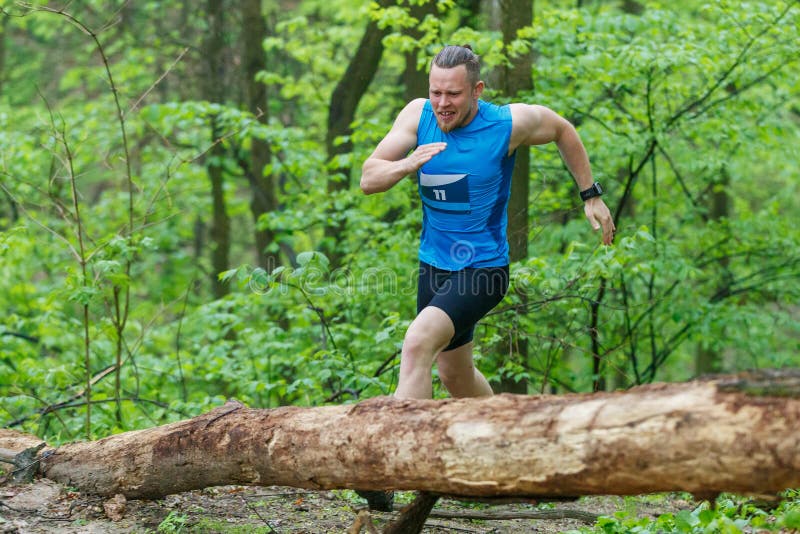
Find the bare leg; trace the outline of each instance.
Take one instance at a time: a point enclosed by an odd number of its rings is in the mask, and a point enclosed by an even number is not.
[[[437,358],[437,363],[440,379],[452,397],[469,397],[492,396],[493,392],[487,380],[474,365],[473,356],[473,342],[466,344],[449,351],[441,352]]]
[[[444,311],[431,305],[422,310],[412,322],[407,331],[402,345],[400,371],[398,385],[395,392],[395,397],[428,399],[432,398],[432,365],[436,356],[449,342],[455,331],[452,321]]]

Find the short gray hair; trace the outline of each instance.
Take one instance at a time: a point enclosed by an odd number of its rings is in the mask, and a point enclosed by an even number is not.
[[[440,68],[453,68],[461,65],[465,65],[469,82],[474,86],[480,79],[480,63],[479,56],[473,52],[470,45],[465,45],[461,46],[455,45],[447,45],[434,58],[432,64]]]

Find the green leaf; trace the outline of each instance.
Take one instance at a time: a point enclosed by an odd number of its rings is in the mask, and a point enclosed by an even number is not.
[[[296,260],[301,267],[307,267],[313,265],[327,270],[329,266],[329,259],[323,253],[316,251],[306,251],[297,255]]]
[[[225,282],[229,281],[235,276],[239,273],[239,268],[234,268],[236,269],[231,269],[218,273],[218,280]]]

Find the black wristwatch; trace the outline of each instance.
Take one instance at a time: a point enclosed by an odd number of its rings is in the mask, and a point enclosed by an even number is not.
[[[583,201],[585,201],[592,198],[601,196],[603,194],[603,190],[601,186],[598,182],[594,182],[591,187],[587,189],[580,192],[580,196]]]

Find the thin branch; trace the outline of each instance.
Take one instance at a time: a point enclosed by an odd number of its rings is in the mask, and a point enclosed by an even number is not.
[[[68,435],[69,439],[73,439],[74,435],[70,427],[67,423],[61,416],[58,412],[54,412],[53,414],[56,420],[60,423],[63,428],[64,434]],[[45,404],[45,400],[38,395],[35,390],[30,391],[24,393],[26,394],[41,404]],[[10,413],[6,408],[6,412],[10,414]],[[41,432],[42,434],[46,434],[46,432]]]
[[[669,153],[660,145],[658,145],[658,152],[664,157],[677,180],[686,197],[694,208],[699,208],[699,205],[690,192],[683,177]]]
[[[87,389],[82,389],[66,399],[53,404],[50,404],[36,411],[32,414],[27,415],[7,423],[7,427],[12,427],[17,426],[30,419],[36,416],[40,417],[57,411],[69,405],[76,400],[82,397],[86,396]],[[95,385],[114,371],[113,365],[102,370],[94,375],[89,382],[88,387],[90,388]],[[39,399],[44,404],[43,400]]]
[[[264,524],[269,529],[268,532],[270,533],[277,532],[273,528],[269,522],[260,512],[257,507],[252,506],[251,503],[240,494],[239,496],[247,508],[257,516]]]
[[[104,48],[97,34],[76,17],[62,9],[55,9],[45,6],[41,6],[36,9],[46,13],[62,16],[81,31],[91,37],[101,57],[113,97],[120,129],[125,163],[125,173],[128,190],[128,228],[124,233],[129,247],[132,248],[134,227],[134,193],[135,189],[124,113],[120,102],[118,89]],[[113,289],[114,309],[113,323],[116,333],[116,356],[115,397],[117,401],[117,421],[121,423],[121,405],[119,400],[121,387],[122,347],[122,340],[129,315],[130,307],[131,283],[126,283],[123,289],[116,284]],[[76,198],[75,205],[81,251],[81,260],[84,271],[84,281],[86,276],[85,270],[86,256],[83,251],[82,232]],[[129,256],[125,260],[125,274],[129,279],[132,266],[133,258]],[[67,158],[70,165],[70,175],[74,185],[74,174],[71,167],[71,155],[64,138],[63,142],[67,151]],[[84,311],[85,321],[88,321],[88,305],[84,305]],[[87,345],[86,365],[87,363],[87,382],[88,380],[89,358]],[[87,412],[87,425],[88,427],[91,413]],[[91,404],[87,402],[87,410],[91,409]],[[88,337],[88,323],[85,330]],[[90,389],[87,389],[87,395],[90,395]],[[87,427],[87,434],[91,430]]]
[[[358,399],[365,388],[363,387],[358,389],[350,388],[344,388],[334,393],[322,401],[324,403],[328,403],[337,400],[346,394],[350,394],[353,398]],[[400,350],[397,350],[387,358],[386,358],[373,374],[373,378],[378,378],[385,372],[393,368],[392,364],[400,353]]]
[[[191,414],[182,410],[174,408],[168,403],[140,397],[136,396],[120,397],[121,402],[144,403],[151,404],[163,409],[171,411],[183,417],[191,417]],[[77,402],[74,402],[60,406],[56,409],[61,410],[80,407],[86,405],[86,401],[81,401]],[[104,399],[93,399],[89,402],[93,405],[105,404],[112,403],[116,404],[116,398],[106,398]]]
[[[590,323],[589,334],[591,349],[592,368],[593,372],[592,380],[593,384],[593,391],[605,390],[605,382],[602,369],[603,357],[600,353],[599,340],[599,332],[598,328],[599,322],[599,314],[600,304],[606,294],[607,278],[602,276],[600,280],[601,284],[596,297],[590,305]]]
[[[359,398],[363,388],[358,389],[350,388],[344,388],[337,391],[322,401],[324,403],[330,403],[336,401],[345,395],[348,394],[355,399]]]
[[[649,143],[646,152],[636,167],[630,171],[623,194],[617,205],[613,219],[616,225],[619,226],[619,219],[624,208],[632,193],[633,187],[639,174],[652,156],[658,145],[657,139],[652,138]],[[633,163],[632,156],[629,164]]]
[[[757,290],[769,282],[773,282],[785,279],[792,280],[796,280],[798,276],[798,272],[779,273],[767,276],[767,273],[775,272],[786,266],[781,265],[759,271],[741,279],[732,281],[729,288],[725,290],[719,291],[710,297],[709,302],[716,303],[733,296],[742,294]],[[740,287],[735,289],[730,289],[735,285],[739,284],[748,279],[755,278],[757,275],[763,278],[749,285]]]
[[[0,188],[11,198],[12,198],[24,215],[36,225],[47,232],[66,245],[70,253],[76,260],[80,261],[80,255],[68,238],[41,222],[27,210],[24,204],[20,202],[7,187],[0,182]]]
[[[725,83],[736,69],[743,64],[745,58],[748,51],[753,47],[757,40],[770,31],[780,20],[784,18],[797,2],[791,2],[786,5],[785,9],[759,32],[748,40],[741,49],[738,55],[733,61],[721,74],[716,80],[703,94],[688,102],[671,117],[666,123],[665,130],[667,130],[685,115],[692,110],[697,108],[709,100],[714,93]],[[697,112],[692,117],[698,117]]]
[[[40,339],[37,337],[22,333],[18,332],[8,331],[0,332],[0,337],[9,336],[19,338],[28,341],[32,343],[39,343]]]
[[[135,111],[139,105],[160,82],[164,79],[181,60],[188,51],[190,47],[185,47],[173,62],[164,72],[134,103],[128,110],[125,115],[129,114]]]
[[[373,375],[374,378],[380,377],[384,372],[391,368],[390,365],[400,353],[400,350],[397,350],[387,358],[384,361],[378,368]]]
[[[569,509],[529,510],[488,512],[478,511],[454,511],[435,509],[429,515],[429,517],[452,519],[477,520],[508,520],[519,519],[550,520],[573,519],[586,523],[592,524],[596,522],[600,515],[585,511]]]
[[[747,83],[737,90],[710,102],[698,110],[689,117],[691,119],[697,118],[713,108],[729,100],[736,98],[749,89],[764,81],[780,70],[793,63],[797,62],[797,57],[791,57],[784,62]]]
[[[620,276],[620,283],[622,294],[624,314],[625,338],[632,340],[628,345],[629,349],[628,354],[631,365],[634,372],[635,380],[637,385],[641,384],[641,378],[638,361],[637,348],[634,336],[634,331],[631,322],[630,307],[628,297],[628,288],[623,272]]]
[[[679,279],[674,281],[666,290],[662,292],[660,298],[651,300],[649,305],[634,321],[630,330],[632,332],[638,330],[639,324],[651,315],[652,315],[656,308],[663,303],[666,302],[666,298],[679,287],[683,280]]]
[[[325,318],[324,310],[315,305],[305,290],[300,285],[289,283],[285,283],[286,286],[296,289],[301,293],[309,308],[317,314],[319,318],[324,331],[329,339],[334,350],[338,350],[335,339]]]
[[[653,256],[658,255],[658,208],[659,204],[658,199],[658,176],[657,172],[656,157],[650,158],[652,184],[651,189],[651,195],[654,200],[651,207],[651,230],[653,237]],[[651,357],[655,358],[657,348],[658,334],[655,327],[654,316],[651,314],[648,318],[647,330],[649,335]],[[654,269],[649,274],[649,278],[647,288],[647,297],[649,302],[655,301],[655,296],[656,270]],[[653,369],[654,375],[656,368]]]
[[[210,151],[219,144],[243,131],[249,125],[245,125],[238,129],[232,131],[227,134],[221,136],[215,140],[207,147],[202,151],[189,159],[184,159],[180,161],[180,164],[193,163],[206,155]]]
[[[78,259],[81,271],[81,284],[85,291],[90,287],[87,265],[87,256],[84,241],[84,232],[80,209],[80,204],[75,174],[73,156],[66,135],[66,128],[62,119],[61,130],[57,128],[54,114],[48,101],[44,99],[50,118],[53,131],[59,135],[59,141],[65,150],[65,161],[68,174],[72,197],[78,243]],[[85,396],[87,401],[86,424],[86,438],[91,439],[91,404],[87,404],[91,398],[91,345],[89,304],[87,300],[82,303],[83,318],[82,316],[84,345]],[[88,295],[84,295],[83,299],[88,299]]]
[[[688,322],[684,327],[670,337],[663,345],[663,347],[657,355],[652,368],[648,368],[649,377],[648,381],[652,381],[655,377],[656,369],[661,366],[669,355],[676,349],[679,344],[683,342],[693,330],[696,324],[692,322]]]
[[[183,321],[185,317],[189,294],[195,283],[195,280],[192,280],[186,289],[178,322],[175,342],[176,346],[176,357],[183,401],[186,402],[188,395],[186,383],[182,368],[182,364],[180,355],[181,347],[181,332]]]

